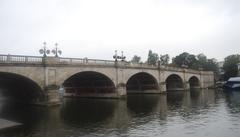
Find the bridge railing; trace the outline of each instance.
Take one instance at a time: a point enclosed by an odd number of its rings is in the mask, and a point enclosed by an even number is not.
[[[84,59],[80,58],[60,58],[59,62],[61,63],[59,64],[68,64],[75,65],[79,64],[94,65],[114,65],[115,63],[114,61],[108,60],[104,60],[92,59],[82,58]]]
[[[3,63],[36,63],[41,64],[42,62],[42,57],[34,56],[30,56],[14,55],[4,55],[0,54],[0,62]]]
[[[163,70],[177,71],[183,71],[184,69],[185,68],[181,68],[169,66],[162,65],[159,67]]]
[[[88,59],[88,62],[86,63],[91,64],[98,64],[109,65],[113,65],[116,63],[114,61],[110,60],[100,60],[92,59]]]
[[[157,66],[156,65],[152,65],[145,63],[135,63],[129,62],[125,62],[125,65],[128,67],[134,67],[147,68],[157,68]]]
[[[181,72],[185,71],[185,72],[194,74],[198,74],[202,71],[201,70],[197,70],[186,68],[176,67],[170,66],[166,66],[162,65],[159,67],[163,70],[173,71],[177,72]],[[207,73],[209,73],[207,72],[211,73],[211,71],[203,71]]]
[[[84,59],[76,58],[60,58],[59,61],[61,64],[84,64],[85,60],[84,62]]]

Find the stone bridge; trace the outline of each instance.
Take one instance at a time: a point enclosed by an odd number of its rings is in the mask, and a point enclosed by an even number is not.
[[[123,61],[99,60],[91,59],[48,57],[27,56],[11,55],[0,55],[0,86],[4,94],[8,94],[8,90],[12,92],[10,94],[17,98],[19,98],[33,102],[42,102],[43,100],[49,102],[56,102],[59,100],[58,95],[59,86],[65,88],[65,96],[80,97],[111,97],[118,98],[131,93],[162,93],[179,90],[188,90],[192,88],[208,88],[214,86],[214,73],[209,71],[193,70],[189,69],[164,66],[160,65],[134,64],[129,62]]]

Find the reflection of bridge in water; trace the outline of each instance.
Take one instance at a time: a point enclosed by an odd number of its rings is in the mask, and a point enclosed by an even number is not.
[[[69,136],[73,134],[72,132],[77,133],[73,135],[76,135],[80,132],[87,132],[90,137],[93,132],[96,136],[96,133],[103,134],[104,130],[118,129],[125,132],[135,128],[155,123],[158,127],[165,128],[171,124],[179,124],[171,119],[174,117],[179,119],[188,121],[195,118],[200,121],[202,121],[202,116],[206,116],[211,115],[211,111],[217,111],[210,107],[216,105],[216,99],[215,92],[205,90],[201,91],[191,92],[173,92],[169,95],[155,95],[151,94],[141,95],[133,94],[128,96],[126,100],[98,99],[65,99],[63,105],[60,107],[54,107],[50,109],[46,109],[43,107],[26,107],[24,110],[15,108],[18,106],[12,107],[16,109],[9,109],[9,105],[6,105],[6,108],[2,108],[2,116],[9,116],[9,114],[15,115],[23,117],[20,121],[23,119],[31,122],[27,123],[27,128],[35,131],[39,131],[38,136],[44,136],[47,130],[49,136],[54,136],[62,129],[67,132],[60,132],[64,136]],[[71,126],[75,128],[69,132],[65,129],[71,129]],[[29,126],[29,124],[33,125],[35,126]],[[218,102],[222,100],[217,100]]]
[[[58,98],[57,91],[62,84],[66,90],[66,96],[97,97],[113,97],[118,98],[124,96],[129,93],[163,93],[167,91],[178,90],[187,90],[191,88],[206,88],[214,86],[214,77],[213,72],[205,71],[193,70],[182,68],[169,67],[158,65],[156,66],[144,64],[134,64],[123,61],[118,62],[107,60],[80,59],[76,58],[37,57],[33,56],[2,55],[0,55],[0,83],[1,88],[8,89],[11,93],[6,92],[3,94],[11,94],[11,96],[28,101],[37,101],[44,100],[48,102],[58,102]]]

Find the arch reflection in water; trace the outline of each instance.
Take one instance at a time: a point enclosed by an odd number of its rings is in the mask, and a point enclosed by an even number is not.
[[[141,114],[145,115],[152,112],[155,108],[156,110],[157,104],[158,106],[159,100],[160,100],[158,95],[147,94],[145,95],[138,95],[134,94],[132,95],[128,95],[127,100],[127,106],[129,110],[137,114]]]
[[[215,102],[215,91],[213,90],[190,90],[192,91],[176,92],[171,92],[167,94],[168,98],[167,96],[168,107],[171,111],[172,112],[176,113],[180,116],[185,120],[189,119],[200,118],[200,114],[203,115],[208,113],[208,111],[211,111],[211,104],[214,104]],[[204,111],[201,110],[204,108]]]
[[[199,97],[201,93],[201,91],[204,91],[200,89],[191,88],[190,91],[190,95],[192,100],[198,100]]]
[[[208,90],[196,89],[192,89],[190,90],[191,102],[191,106],[194,107],[200,107],[198,106],[202,107],[198,109],[202,109],[204,106],[207,110],[210,106],[210,105],[215,103],[216,99],[216,95],[215,90]]]
[[[167,93],[167,97],[168,103],[169,103],[175,106],[182,106],[180,105],[192,106],[192,104],[196,104],[196,106],[204,106],[206,102],[207,103],[214,103],[215,97],[215,91],[213,90],[205,90],[197,89],[193,89],[189,91],[180,92],[182,91],[175,92],[171,92]]]
[[[150,121],[155,119],[154,115],[150,115],[153,114],[160,114],[157,116],[159,116],[158,118],[162,120],[165,120],[167,115],[167,100],[166,95],[148,94],[142,95],[138,94],[134,94],[132,95],[128,95],[127,100],[127,107],[132,117],[142,117],[151,116],[147,118],[149,118],[149,121],[144,121],[145,123],[150,122]],[[137,121],[136,121],[134,122],[139,122]]]
[[[73,124],[79,127],[86,128],[85,126],[100,126],[98,125],[107,121],[112,118],[116,107],[117,107],[117,100],[105,99],[106,100],[100,99],[65,99],[65,101],[61,109],[61,117],[66,124],[73,125]]]
[[[186,98],[186,92],[179,91],[175,91],[173,92],[168,92],[167,95],[167,99],[168,107],[171,107],[168,109],[175,109],[181,107],[183,104],[183,100],[185,96]]]

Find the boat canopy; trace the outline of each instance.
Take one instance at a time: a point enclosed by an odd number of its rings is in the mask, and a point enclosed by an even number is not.
[[[231,79],[230,77],[228,81],[231,82],[240,82],[240,77],[231,77]]]

